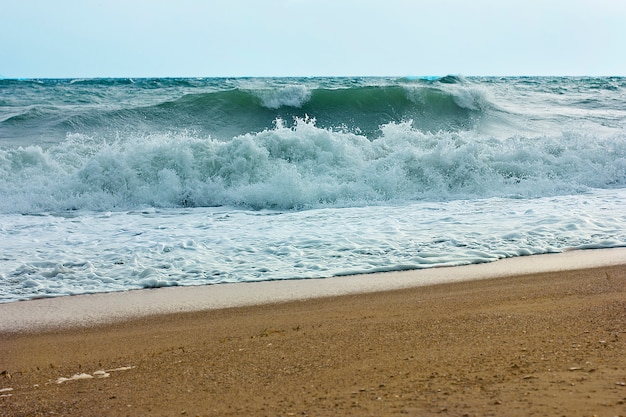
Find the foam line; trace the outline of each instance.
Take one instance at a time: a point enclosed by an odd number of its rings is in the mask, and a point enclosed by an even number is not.
[[[597,250],[571,251],[555,254],[511,258],[491,263],[453,267],[318,279],[274,281],[249,283],[223,284],[210,286],[169,288],[65,297],[17,302],[0,305],[0,332],[38,331],[58,328],[92,326],[146,316],[266,304],[296,300],[391,290],[445,283],[556,271],[570,270],[626,264],[626,247]]]

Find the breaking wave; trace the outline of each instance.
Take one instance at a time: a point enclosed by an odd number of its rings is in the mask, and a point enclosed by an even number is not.
[[[423,132],[414,128],[411,121],[381,125],[381,136],[372,140],[363,135],[318,127],[313,119],[297,119],[292,125],[276,118],[273,128],[238,136],[227,141],[182,134],[133,136],[110,142],[78,134],[70,135],[65,141],[50,147],[31,146],[0,150],[0,212],[32,212],[82,209],[99,210],[134,209],[143,207],[232,206],[259,209],[303,209],[316,207],[361,205],[420,200],[445,200],[490,197],[534,197],[584,192],[590,188],[622,187],[626,185],[626,138],[622,135],[605,138],[573,133],[532,138],[517,136],[501,140],[471,132]]]

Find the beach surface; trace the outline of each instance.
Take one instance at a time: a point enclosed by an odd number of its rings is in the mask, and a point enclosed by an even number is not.
[[[510,259],[490,264],[326,279],[174,288],[35,300],[0,305],[0,416],[171,416],[175,415],[204,416],[377,416],[381,415],[508,416],[626,416],[626,249],[608,249]]]

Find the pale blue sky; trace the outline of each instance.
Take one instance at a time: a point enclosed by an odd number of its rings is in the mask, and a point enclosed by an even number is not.
[[[102,0],[4,0],[0,17],[0,75],[7,77],[109,77],[224,76],[435,75],[626,75],[626,1],[620,0],[432,0]]]

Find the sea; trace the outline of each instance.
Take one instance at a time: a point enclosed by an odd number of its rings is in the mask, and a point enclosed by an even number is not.
[[[158,287],[212,285],[225,283],[316,278],[483,263],[516,256],[626,246],[626,77],[429,77],[0,79],[0,302]]]

